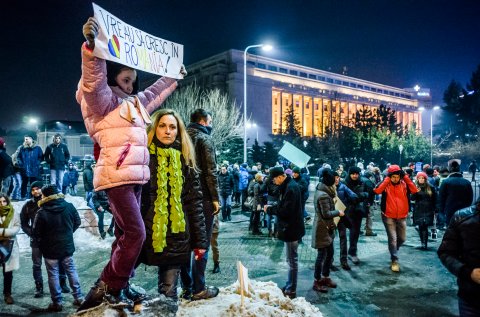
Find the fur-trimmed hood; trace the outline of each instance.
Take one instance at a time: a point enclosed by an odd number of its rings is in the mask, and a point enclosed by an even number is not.
[[[32,144],[31,145],[27,145],[25,141],[24,142],[24,143],[22,144],[23,148],[29,149],[27,148],[35,148],[33,147],[37,146],[37,142],[34,140],[32,140]]]
[[[52,201],[62,199],[63,202],[65,196],[61,193],[60,193],[58,194],[51,195],[41,199],[42,200],[38,201],[38,206],[41,207],[46,203]]]

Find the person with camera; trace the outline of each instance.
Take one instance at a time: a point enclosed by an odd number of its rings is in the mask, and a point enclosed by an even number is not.
[[[333,242],[335,235],[336,224],[332,218],[340,216],[342,217],[345,215],[344,211],[336,210],[334,200],[336,195],[335,178],[334,174],[330,168],[324,168],[321,174],[322,178],[321,182],[317,185],[314,200],[315,215],[313,223],[312,234],[312,248],[317,249],[317,256],[315,266],[313,290],[320,292],[327,293],[329,288],[336,288],[337,284],[329,277],[330,273],[330,269],[334,251]]]
[[[391,257],[391,265],[390,267],[393,272],[400,272],[400,266],[398,262],[398,253],[400,246],[406,241],[406,220],[409,210],[409,194],[414,194],[418,192],[418,189],[406,173],[397,165],[391,165],[387,170],[387,175],[383,181],[374,190],[375,194],[381,194],[381,204],[382,218],[388,238],[388,244]]]

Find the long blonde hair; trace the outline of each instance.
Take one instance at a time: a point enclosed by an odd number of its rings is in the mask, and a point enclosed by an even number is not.
[[[156,128],[158,125],[161,118],[166,115],[170,115],[174,116],[177,122],[177,126],[178,130],[177,138],[181,144],[181,149],[182,155],[187,165],[197,170],[198,170],[196,162],[195,153],[194,147],[190,137],[187,132],[185,125],[181,117],[175,110],[171,109],[161,109],[152,114],[152,119],[153,125],[148,126],[147,130],[148,142],[148,147],[152,142],[156,132]]]

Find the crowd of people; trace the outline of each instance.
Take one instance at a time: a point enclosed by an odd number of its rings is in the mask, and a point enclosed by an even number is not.
[[[158,292],[173,300],[180,298],[191,300],[209,299],[218,296],[219,289],[206,283],[205,273],[210,245],[213,253],[213,273],[221,272],[218,242],[220,222],[232,222],[232,208],[238,208],[249,217],[249,233],[283,241],[288,269],[287,281],[282,289],[285,296],[296,298],[298,267],[298,247],[306,233],[306,226],[312,226],[311,247],[317,250],[312,289],[324,293],[338,285],[330,276],[331,271],[340,270],[334,263],[334,241],[338,230],[341,269],[352,270],[350,264],[359,265],[358,242],[361,234],[374,238],[377,234],[373,229],[375,205],[379,206],[388,241],[391,272],[400,273],[400,248],[406,239],[406,227],[409,221],[417,227],[422,250],[427,250],[431,225],[447,231],[438,253],[443,263],[459,278],[461,310],[480,311],[475,301],[480,293],[478,230],[480,203],[472,207],[473,193],[470,181],[463,178],[459,160],[451,160],[446,168],[411,163],[406,169],[391,163],[382,171],[377,164],[347,161],[334,169],[327,162],[318,169],[313,199],[314,215],[305,210],[311,189],[310,174],[306,168],[279,164],[270,168],[259,162],[250,168],[247,163],[217,164],[215,145],[211,136],[214,124],[212,114],[204,109],[197,109],[191,113],[189,125],[174,109],[159,109],[163,102],[177,88],[177,80],[163,76],[143,91],[139,91],[137,74],[134,69],[95,57],[93,53],[99,23],[90,17],[82,29],[86,40],[82,47],[82,74],[76,94],[88,132],[94,142],[95,162],[86,162],[83,177],[86,202],[98,216],[100,238],[114,236],[110,259],[86,295],[82,292],[73,256],[75,249],[73,234],[80,226],[79,214],[73,205],[65,200],[65,193],[76,195],[79,173],[70,161],[70,154],[60,135],[56,135],[44,154],[31,135],[25,136],[24,142],[10,158],[5,152],[5,142],[0,138],[2,192],[0,196],[0,261],[3,265],[4,301],[13,305],[12,289],[13,271],[19,268],[19,252],[16,236],[21,228],[31,239],[35,297],[43,297],[42,258],[47,272],[51,303],[47,309],[56,312],[63,310],[63,293],[71,292],[79,312],[106,303],[133,307],[146,299],[147,295],[129,283],[141,263],[158,268]],[[44,159],[50,166],[50,179],[47,185],[42,182],[41,163]],[[27,200],[20,212],[14,210],[11,200]],[[104,212],[112,213],[112,220],[105,231]],[[477,239],[464,244],[465,231]],[[476,164],[473,160],[469,169],[475,176]],[[179,77],[187,75],[183,65]],[[176,293],[179,282],[182,289],[181,295]]]

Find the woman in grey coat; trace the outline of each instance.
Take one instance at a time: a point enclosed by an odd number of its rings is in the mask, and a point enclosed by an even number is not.
[[[312,231],[312,247],[318,250],[315,266],[313,289],[320,292],[328,292],[328,288],[334,288],[338,285],[329,278],[330,270],[330,266],[333,255],[333,241],[335,234],[335,230],[336,226],[333,220],[334,217],[340,216],[344,216],[344,212],[335,209],[334,199],[336,195],[335,182],[335,178],[331,169],[324,169],[322,172],[322,181],[317,185],[314,198],[315,214]]]

